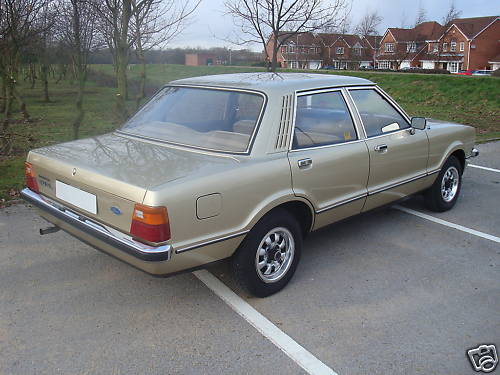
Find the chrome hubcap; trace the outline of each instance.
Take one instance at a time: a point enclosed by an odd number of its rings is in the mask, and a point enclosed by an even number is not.
[[[449,202],[453,200],[457,194],[459,181],[460,176],[458,170],[454,166],[450,166],[446,171],[443,176],[441,184],[441,193],[442,197],[445,202]]]
[[[264,282],[269,283],[278,281],[286,274],[292,263],[294,256],[294,240],[291,233],[287,228],[279,227],[271,230],[265,235],[259,245],[256,255],[255,264],[258,275]]]

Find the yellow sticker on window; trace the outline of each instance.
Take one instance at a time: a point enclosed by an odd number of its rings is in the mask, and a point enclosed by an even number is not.
[[[344,132],[344,139],[347,141],[352,139],[351,133],[348,131],[346,132]]]

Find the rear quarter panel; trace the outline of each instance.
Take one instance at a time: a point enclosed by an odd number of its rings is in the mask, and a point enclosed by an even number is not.
[[[200,175],[178,180],[155,188],[147,192],[143,204],[154,206],[162,205],[167,206],[172,236],[171,243],[177,252],[183,252],[186,248],[202,244],[210,241],[250,230],[261,217],[270,210],[280,204],[290,200],[298,200],[294,196],[291,187],[290,167],[285,153],[279,153],[259,158],[252,157],[242,158],[238,166],[213,174]],[[221,195],[221,209],[218,215],[203,219],[199,218],[197,214],[196,201],[200,197],[216,193]],[[228,245],[224,251],[220,252],[220,256],[230,256],[244,237],[242,235],[239,242],[227,241]]]

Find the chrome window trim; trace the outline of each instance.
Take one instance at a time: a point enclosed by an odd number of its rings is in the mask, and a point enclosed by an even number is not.
[[[354,113],[346,96],[344,91],[344,87],[338,86],[340,87],[324,88],[314,89],[295,91],[294,94],[293,113],[292,130],[290,139],[288,147],[288,152],[294,152],[307,150],[318,149],[349,144],[357,143],[363,141],[362,137],[360,136],[359,129],[357,125],[355,116],[353,116]],[[356,139],[349,141],[343,141],[345,142],[331,144],[318,146],[314,146],[297,149],[293,149],[293,141],[295,133],[297,101],[297,97],[303,96],[319,94],[326,93],[335,92],[339,91],[345,103],[351,117],[354,127],[356,134]]]
[[[373,139],[384,136],[389,135],[395,134],[402,131],[406,131],[411,128],[411,119],[397,102],[384,91],[379,87],[375,85],[371,87],[360,86],[345,88],[355,108],[360,121],[363,128],[366,139]],[[374,136],[368,136],[366,130],[365,126],[363,122],[356,103],[350,94],[350,90],[365,90],[370,89],[374,90],[382,96],[388,103],[390,105],[408,122],[408,128],[400,129],[385,133]]]
[[[154,137],[150,137],[125,131],[120,128],[115,131],[118,133],[125,134],[131,136],[148,140],[153,140],[162,143],[180,146],[192,149],[203,150],[218,153],[237,155],[249,155],[252,150],[256,136],[262,122],[263,116],[268,103],[268,97],[265,92],[249,89],[243,89],[227,87],[190,84],[167,84],[160,89],[157,93],[166,88],[171,87],[194,88],[211,90],[232,91],[260,95],[264,100],[260,111],[252,134],[247,147],[245,151],[231,151],[215,149],[191,145],[159,139]],[[150,100],[154,98],[155,94]]]

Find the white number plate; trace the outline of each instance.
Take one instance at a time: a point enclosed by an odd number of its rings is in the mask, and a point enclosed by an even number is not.
[[[56,197],[82,209],[94,214],[97,214],[97,205],[96,196],[90,193],[84,191],[77,188],[56,180]]]

